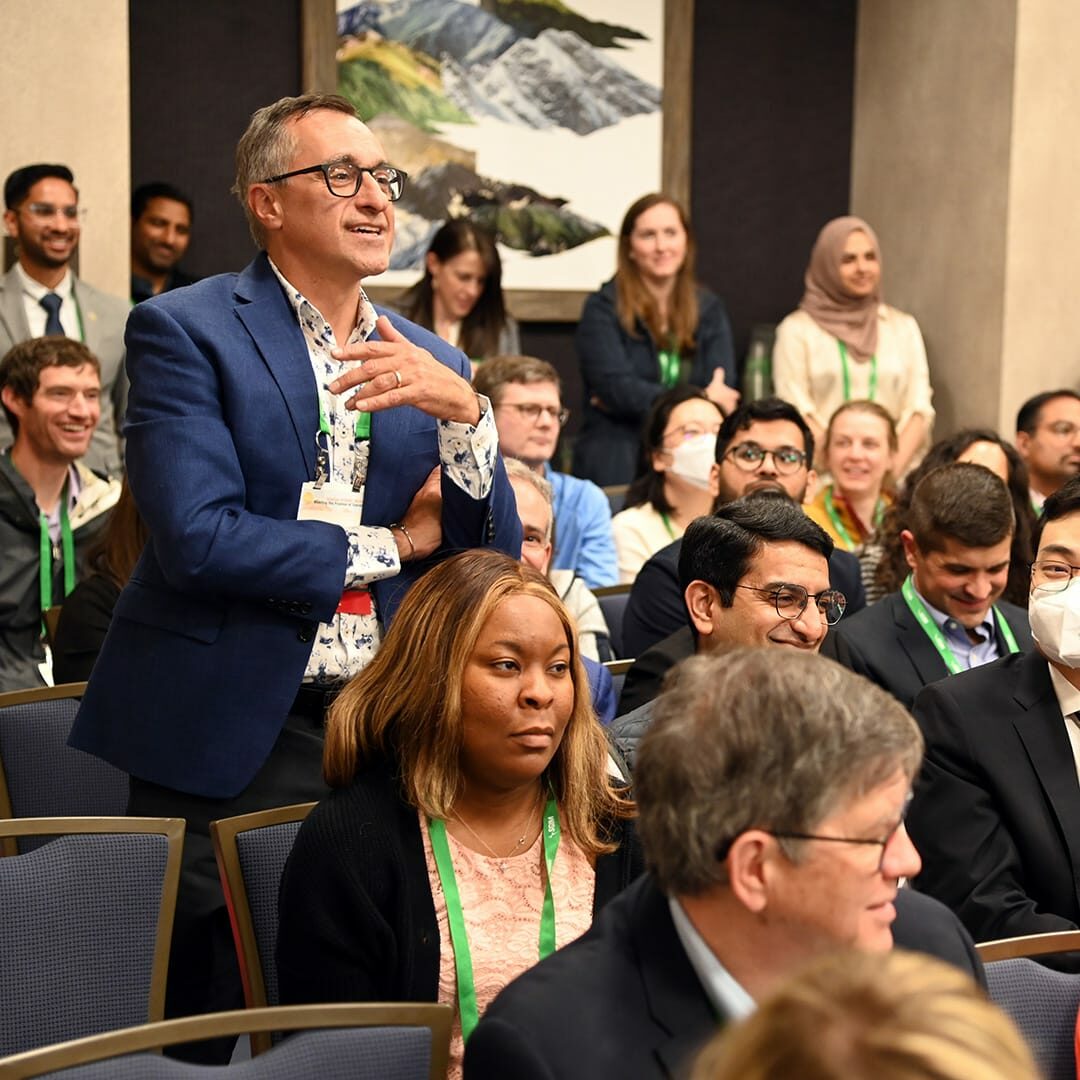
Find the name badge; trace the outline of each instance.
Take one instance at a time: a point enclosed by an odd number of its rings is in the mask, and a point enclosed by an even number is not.
[[[337,525],[345,530],[354,529],[360,525],[363,502],[363,491],[354,491],[351,486],[339,483],[325,483],[318,485],[314,480],[302,484],[296,520],[318,520]]]

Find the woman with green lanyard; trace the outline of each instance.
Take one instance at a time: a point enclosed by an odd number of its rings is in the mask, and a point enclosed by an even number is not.
[[[829,418],[843,402],[857,399],[872,400],[886,409],[895,420],[899,444],[893,469],[900,478],[921,458],[929,441],[934,415],[925,347],[915,318],[882,302],[881,255],[877,238],[870,226],[860,218],[845,215],[826,224],[816,240],[804,278],[805,290],[798,308],[778,325],[772,360],[775,394],[799,408],[820,444]]]
[[[855,553],[870,539],[893,499],[892,492],[886,486],[897,447],[897,436],[893,419],[887,411],[875,402],[857,400],[841,405],[832,415],[826,432],[823,456],[830,479],[804,508],[807,514],[827,531],[838,548]]]
[[[642,871],[640,852],[630,823],[634,806],[606,775],[607,745],[594,714],[571,619],[549,583],[533,569],[488,548],[455,555],[426,574],[407,594],[372,663],[346,687],[329,712],[323,773],[334,790],[303,823],[286,867],[280,893],[277,959],[282,1003],[436,1001],[454,1006],[450,1076],[459,1076],[463,1046],[488,1003],[512,978],[589,929],[595,912]]]
[[[723,417],[719,407],[696,388],[684,385],[658,397],[647,419],[642,437],[639,471],[626,496],[626,508],[611,519],[621,583],[631,583],[646,561],[654,554],[682,536],[688,525],[697,517],[710,513],[718,493],[718,470],[715,457],[716,439]]]

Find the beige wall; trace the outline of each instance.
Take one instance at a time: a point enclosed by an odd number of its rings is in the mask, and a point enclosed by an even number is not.
[[[18,47],[5,49],[0,110],[0,179],[23,164],[46,161],[65,163],[74,171],[82,205],[88,209],[80,245],[79,264],[81,277],[101,288],[125,297],[129,290],[130,127],[129,116],[128,1],[121,0],[0,0],[5,27],[18,27]]]

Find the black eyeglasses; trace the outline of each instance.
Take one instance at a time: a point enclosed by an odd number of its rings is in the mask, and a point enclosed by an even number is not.
[[[729,459],[742,471],[750,473],[759,471],[767,456],[772,456],[775,472],[782,475],[791,475],[803,467],[806,461],[806,454],[790,446],[784,446],[774,450],[766,449],[754,442],[744,442],[728,450],[723,456]]]
[[[386,165],[365,168],[348,161],[341,161],[317,165],[281,174],[265,179],[260,183],[275,183],[296,176],[317,173],[322,173],[327,188],[332,195],[343,198],[353,198],[359,192],[365,174],[371,175],[382,192],[392,202],[396,202],[403,194],[407,173],[402,170]]]
[[[755,592],[772,600],[778,615],[789,620],[799,619],[805,609],[812,598],[822,618],[831,626],[839,622],[846,607],[846,597],[839,590],[829,589],[811,595],[805,587],[795,584],[782,583],[768,588],[745,585],[737,585],[736,587]]]
[[[503,403],[503,407],[508,407],[516,409],[522,417],[534,424],[544,415],[550,416],[560,427],[565,425],[571,415],[569,409],[535,403]]]

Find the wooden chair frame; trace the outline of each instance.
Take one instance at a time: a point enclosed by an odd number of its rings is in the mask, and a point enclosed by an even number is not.
[[[250,1010],[237,1010],[152,1023],[32,1050],[0,1060],[0,1080],[24,1080],[68,1068],[199,1039],[287,1030],[293,1031],[354,1027],[407,1026],[428,1027],[432,1034],[430,1080],[444,1079],[448,1062],[452,1012],[448,1005],[405,1003],[366,1004],[347,1004],[288,1006]]]
[[[984,963],[1008,959],[1034,957],[1069,951],[1080,951],[1080,930],[1053,932],[993,940],[976,944],[976,950]]]
[[[0,712],[4,708],[37,702],[68,698],[83,698],[87,682],[64,684],[53,687],[41,687],[0,693]],[[13,814],[3,761],[0,754],[0,820],[12,819]],[[0,857],[17,855],[17,847],[12,837],[4,836],[0,839]]]
[[[304,820],[316,804],[312,802],[271,809],[210,822],[210,832],[224,892],[239,963],[245,1000],[248,1009],[268,1008],[265,984],[246,886],[240,864],[237,842],[238,834],[267,827]],[[253,1031],[251,1035],[252,1054],[256,1055],[270,1049],[272,1044],[269,1031]]]
[[[624,674],[631,668],[636,661],[635,658],[607,661],[601,666],[605,667],[612,676]]]
[[[168,845],[166,865],[154,947],[150,990],[147,1013],[150,1022],[161,1021],[164,1012],[166,983],[173,925],[180,874],[185,822],[182,818],[99,817],[11,819],[0,821],[0,837],[37,836],[64,836],[78,834],[156,834],[165,836]]]
[[[620,583],[615,585],[592,588],[590,591],[597,597],[606,596],[627,594],[631,591],[633,583]]]

